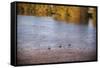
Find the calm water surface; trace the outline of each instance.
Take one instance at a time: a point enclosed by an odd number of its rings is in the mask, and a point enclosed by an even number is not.
[[[18,19],[18,24],[17,24],[18,26],[17,31],[18,29],[17,33],[18,37],[18,47],[21,48],[31,48],[35,49],[48,48],[48,47],[53,48],[58,48],[59,44],[60,45],[64,48],[68,48],[69,46],[68,47],[69,43],[71,45],[70,48],[78,48],[82,50],[84,50],[84,48],[87,50],[94,50],[96,47],[96,31],[95,27],[93,27],[91,23],[93,22],[90,20],[88,25],[83,25],[67,24],[63,22],[57,21],[56,21],[50,17],[44,17],[28,16],[24,16],[18,15],[17,21]]]

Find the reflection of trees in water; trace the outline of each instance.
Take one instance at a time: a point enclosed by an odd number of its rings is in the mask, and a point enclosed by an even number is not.
[[[41,16],[50,16],[54,18],[56,20],[60,21],[64,21],[68,23],[79,24],[88,24],[89,18],[92,18],[94,20],[94,24],[93,22],[94,26],[96,22],[96,10],[95,12],[93,7],[93,10],[90,10],[91,11],[93,12],[91,13],[89,13],[89,10],[91,8],[87,7],[83,7],[69,6],[61,6],[63,5],[59,6],[55,5],[50,5],[36,4],[18,4],[18,14],[21,15],[26,15]]]

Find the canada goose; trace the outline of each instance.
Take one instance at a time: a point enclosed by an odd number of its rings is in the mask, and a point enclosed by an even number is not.
[[[68,44],[69,48],[71,45],[72,44]]]
[[[50,46],[49,48],[48,46],[48,50],[51,50]]]
[[[61,44],[60,46],[59,44],[59,48],[62,48]]]

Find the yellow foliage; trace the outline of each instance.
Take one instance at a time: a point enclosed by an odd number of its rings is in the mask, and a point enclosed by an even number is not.
[[[88,21],[88,8],[86,7],[82,7],[72,6],[68,6],[54,5],[47,5],[43,4],[45,5],[41,4],[23,4],[25,3],[21,4],[23,3],[18,3],[17,6],[18,14],[21,15],[27,15],[42,16],[50,16],[54,18],[55,20],[64,21],[71,23],[79,24],[80,23],[87,23]],[[95,23],[96,20],[96,13],[94,9],[94,12],[93,17]]]

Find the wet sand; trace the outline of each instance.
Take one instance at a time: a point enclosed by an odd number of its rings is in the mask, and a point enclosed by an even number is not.
[[[33,49],[29,48],[31,49],[22,50],[22,49],[18,51],[18,57],[17,55],[18,59],[18,64],[32,64],[47,63],[51,63],[64,62],[79,61],[85,61],[96,60],[96,52],[92,51],[84,51],[86,50],[82,51],[81,50],[77,48],[78,49],[66,48],[51,48],[50,50],[48,49]]]

